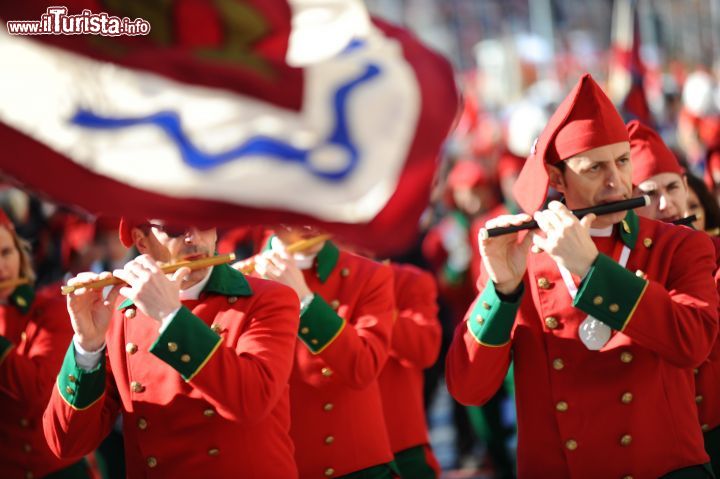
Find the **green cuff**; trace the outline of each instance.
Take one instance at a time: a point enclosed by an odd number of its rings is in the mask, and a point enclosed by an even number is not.
[[[630,320],[648,285],[648,281],[637,276],[604,254],[599,254],[591,268],[585,277],[574,300],[573,305],[616,330],[623,331]]]
[[[452,268],[446,263],[443,267],[443,276],[447,284],[453,285],[457,285],[461,283],[464,279],[466,270],[464,271],[458,271]]]
[[[57,380],[58,391],[67,404],[74,409],[79,410],[87,409],[100,399],[103,395],[105,390],[106,382],[105,354],[103,353],[99,362],[92,370],[86,371],[78,366],[75,359],[75,351],[74,344],[71,343],[66,354],[59,374]]]
[[[9,341],[5,336],[0,335],[0,364],[4,361],[5,357],[9,354],[10,351],[13,346],[13,343]]]
[[[489,281],[471,311],[467,321],[469,331],[479,343],[488,346],[502,346],[508,343],[524,289],[522,282],[516,302],[506,302],[500,299],[492,281]]]
[[[300,322],[299,337],[314,354],[318,354],[328,347],[344,328],[346,323],[320,295],[316,294],[308,307],[300,316]]]
[[[184,380],[189,381],[201,370],[222,342],[222,338],[186,307],[182,306],[159,337],[150,348],[150,352],[168,364],[180,373]]]

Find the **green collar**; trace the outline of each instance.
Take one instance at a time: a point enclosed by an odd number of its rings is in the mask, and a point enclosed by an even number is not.
[[[319,251],[316,258],[317,274],[321,283],[324,283],[332,272],[337,264],[339,257],[339,249],[328,239],[324,244],[323,248]]]
[[[27,314],[30,309],[35,298],[35,292],[33,287],[29,285],[19,285],[12,293],[9,298],[12,304],[16,306],[20,310],[23,315]]]
[[[620,235],[623,242],[626,246],[632,250],[635,246],[637,242],[639,230],[639,218],[633,210],[629,210],[620,224]]]
[[[204,293],[213,293],[225,296],[251,296],[252,292],[251,288],[247,280],[242,273],[234,269],[225,263],[214,267],[208,281],[202,291]],[[116,309],[121,310],[133,305],[132,299],[127,299]]]
[[[464,213],[459,210],[454,209],[450,211],[450,216],[452,216],[459,225],[465,229],[469,229],[470,223],[468,218]]]

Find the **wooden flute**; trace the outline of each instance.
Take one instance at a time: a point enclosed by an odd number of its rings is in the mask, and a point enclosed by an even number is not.
[[[9,288],[13,288],[22,285],[29,284],[30,280],[27,278],[14,278],[16,279],[5,280],[7,281],[0,282],[0,290],[3,290]]]
[[[173,273],[183,267],[188,267],[192,270],[203,269],[212,266],[229,263],[235,261],[236,257],[234,253],[229,254],[213,256],[192,260],[183,261],[162,265],[161,269],[163,273],[168,274]],[[113,285],[124,284],[124,281],[115,277],[108,278],[69,285],[65,285],[61,287],[61,293],[65,295],[69,294],[80,288],[98,289]]]
[[[598,205],[591,207],[570,211],[579,219],[581,219],[589,214],[603,215],[637,208],[649,205],[651,201],[649,196],[645,195],[639,197]],[[479,238],[483,240],[494,237],[526,230],[536,229],[539,227],[535,219],[518,225],[512,225],[504,227],[487,228],[482,228],[479,233]]]
[[[291,254],[301,252],[313,247],[331,238],[331,235],[327,234],[323,234],[310,238],[298,241],[289,245],[286,249],[287,252]],[[253,272],[255,268],[255,259],[257,255],[238,262],[234,267],[238,266],[243,274],[249,274]]]

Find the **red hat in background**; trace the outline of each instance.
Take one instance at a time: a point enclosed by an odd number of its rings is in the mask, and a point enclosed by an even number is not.
[[[486,185],[491,183],[491,179],[486,170],[482,165],[477,162],[472,160],[464,159],[457,162],[453,167],[448,175],[447,184],[448,188],[455,189],[464,187],[469,188]]]
[[[632,170],[632,183],[637,185],[660,173],[674,173],[682,176],[684,172],[673,152],[667,147],[660,136],[652,129],[636,120],[627,123],[627,130],[630,137]]]
[[[0,209],[0,226],[5,226],[8,230],[12,231],[16,230],[14,225],[7,215],[5,211],[1,208]]]
[[[514,186],[513,191],[517,203],[525,212],[532,213],[541,208],[546,199],[549,182],[549,178],[546,168],[546,163],[552,165],[586,151],[599,147],[629,140],[625,124],[610,100],[589,74],[585,74],[559,106],[540,135]]]
[[[698,135],[703,144],[707,149],[712,150],[720,149],[720,116],[707,116],[699,119],[697,123]]]
[[[512,175],[517,175],[522,170],[527,158],[515,155],[509,151],[504,152],[500,157],[497,164],[497,174],[499,179],[502,179]]]
[[[120,220],[118,229],[119,235],[120,240],[125,247],[129,248],[133,246],[134,244],[132,237],[132,229],[141,225],[146,222],[138,220],[133,220],[123,217]]]

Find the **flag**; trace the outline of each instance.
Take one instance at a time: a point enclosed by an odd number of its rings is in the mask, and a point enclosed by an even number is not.
[[[404,30],[369,16],[361,0],[321,2],[310,0],[189,0],[170,2],[71,0],[64,3],[68,15],[49,10],[54,1],[5,2],[0,8],[0,61],[4,70],[0,78],[0,170],[21,184],[60,203],[75,205],[93,214],[161,219],[183,225],[230,227],[246,224],[312,223],[376,251],[394,251],[411,242],[427,202],[440,148],[457,110],[457,93],[450,64]],[[41,29],[91,28],[102,15],[117,19],[120,30],[145,20],[148,34],[18,34],[18,29],[38,20]]]
[[[612,40],[610,66],[608,81],[608,90],[609,96],[623,117],[626,122],[636,119],[647,125],[655,125],[650,108],[646,97],[644,84],[646,71],[640,55],[641,42],[637,6],[637,0],[615,0],[613,10]]]

